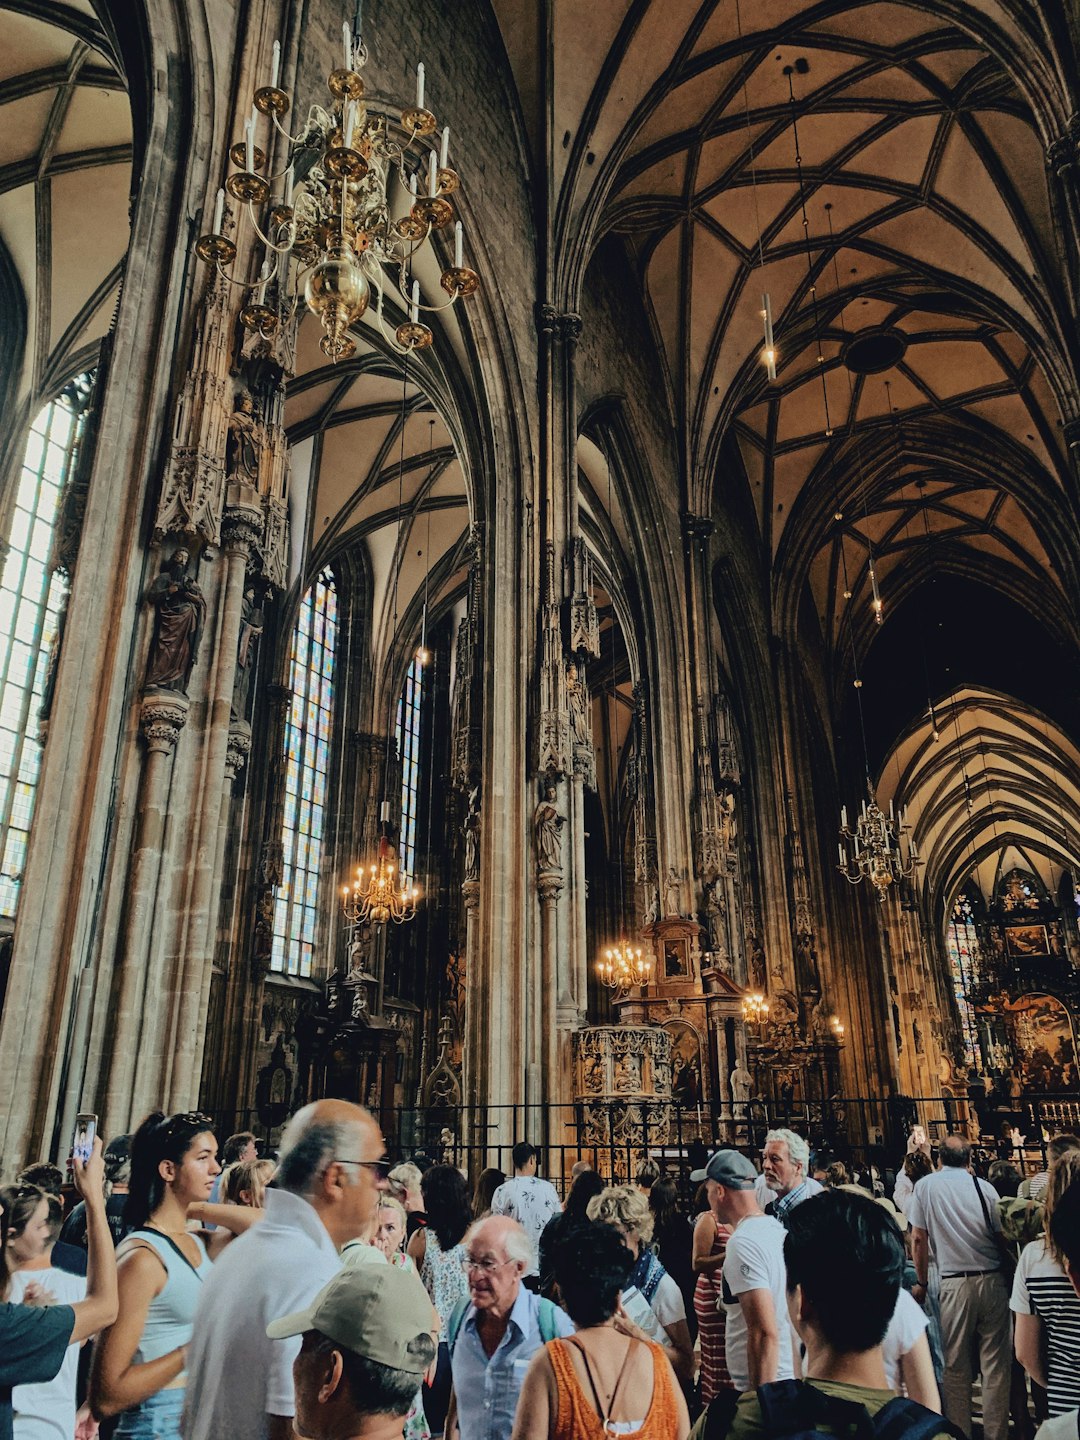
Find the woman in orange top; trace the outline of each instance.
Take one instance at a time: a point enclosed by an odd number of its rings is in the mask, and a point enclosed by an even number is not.
[[[553,1269],[560,1296],[578,1331],[569,1339],[551,1341],[534,1355],[521,1389],[512,1440],[602,1440],[616,1434],[623,1440],[687,1440],[689,1419],[685,1401],[663,1348],[649,1341],[621,1312],[620,1294],[630,1274],[631,1258],[618,1231],[608,1224],[596,1223],[573,1229],[557,1243]]]

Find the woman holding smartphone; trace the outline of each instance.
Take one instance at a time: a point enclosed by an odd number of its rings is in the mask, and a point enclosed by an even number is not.
[[[7,1304],[10,1279],[5,1258],[7,1250],[7,1216],[0,1210],[0,1440],[12,1440],[11,1390],[14,1385],[45,1383],[57,1376],[70,1344],[80,1343],[116,1319],[118,1306],[116,1268],[103,1191],[104,1172],[101,1141],[96,1139],[85,1166],[78,1156],[73,1160],[74,1183],[86,1206],[88,1263],[86,1298],[71,1305],[37,1306]]]
[[[119,1319],[101,1336],[95,1351],[90,1387],[90,1403],[96,1416],[121,1416],[114,1434],[127,1440],[177,1440],[184,1397],[186,1350],[202,1285],[213,1255],[230,1236],[187,1231],[188,1206],[208,1200],[215,1176],[221,1173],[210,1118],[194,1112],[167,1117],[156,1111],[141,1124],[130,1147],[132,1170],[124,1217],[134,1228],[118,1248]]]

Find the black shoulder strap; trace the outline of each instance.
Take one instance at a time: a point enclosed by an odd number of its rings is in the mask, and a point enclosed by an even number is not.
[[[961,1436],[961,1432],[941,1415],[906,1397],[896,1397],[879,1410],[874,1418],[873,1425],[875,1440],[930,1440],[939,1435]]]
[[[813,1386],[797,1380],[785,1380],[760,1386],[757,1391],[765,1432],[772,1437],[818,1431],[825,1429],[842,1436],[853,1435],[856,1440],[872,1440],[874,1429],[869,1413],[861,1403],[826,1394]]]

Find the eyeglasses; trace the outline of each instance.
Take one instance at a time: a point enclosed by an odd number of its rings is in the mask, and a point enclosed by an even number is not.
[[[461,1262],[463,1270],[467,1273],[474,1270],[479,1271],[486,1275],[492,1274],[497,1270],[512,1262],[509,1258],[499,1262],[489,1258],[478,1260],[466,1255]]]
[[[334,1157],[334,1163],[349,1165],[356,1165],[371,1170],[376,1179],[386,1181],[393,1163],[386,1157],[375,1161],[370,1161],[339,1157]]]

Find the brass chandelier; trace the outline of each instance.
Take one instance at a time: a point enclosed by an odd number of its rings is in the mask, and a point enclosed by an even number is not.
[[[414,919],[419,892],[415,885],[410,886],[404,871],[398,877],[395,848],[384,826],[384,833],[380,835],[376,861],[366,868],[357,867],[355,883],[343,886],[342,895],[343,914],[348,925],[354,928],[363,923],[381,925],[386,923],[403,924]]]
[[[879,901],[883,903],[889,887],[913,875],[922,862],[908,824],[906,806],[896,815],[891,801],[888,818],[878,805],[872,787],[868,781],[868,799],[864,800],[854,828],[849,827],[846,806],[841,809],[840,841],[838,847],[840,873],[853,885],[868,879],[874,887]],[[849,851],[846,843],[853,840],[853,855]]]
[[[623,940],[605,949],[603,956],[597,962],[597,973],[601,981],[615,992],[624,992],[636,987],[648,984],[651,976],[651,962],[643,953],[642,948],[633,946],[627,941]]]
[[[415,102],[401,111],[399,125],[367,109],[361,72],[369,59],[356,20],[356,36],[348,23],[343,23],[341,62],[327,77],[328,104],[313,103],[299,134],[292,134],[281,124],[293,101],[279,83],[280,45],[275,40],[269,84],[256,88],[243,140],[228,151],[236,169],[225,182],[228,193],[243,206],[266,252],[256,281],[238,280],[228,272],[238,246],[223,233],[225,191],[218,189],[212,229],[195,243],[196,253],[231,283],[249,291],[240,316],[244,328],[268,338],[294,317],[301,298],[322,323],[321,351],[333,362],[350,357],[356,348],[347,331],[367,310],[373,288],[377,293],[376,317],[388,344],[402,352],[430,346],[434,335],[420,314],[443,310],[478,289],[478,274],[463,263],[462,223],[455,224],[453,264],[442,270],[441,285],[449,298],[438,306],[421,305],[412,260],[434,231],[448,227],[455,213],[447,197],[459,187],[459,176],[449,163],[449,127],[443,127],[438,143],[424,144],[439,129],[435,114],[426,107],[424,65],[417,66]],[[408,315],[391,336],[382,317],[387,273],[396,273],[394,284]],[[286,142],[285,162],[277,173],[267,174],[269,148],[276,134]],[[262,122],[270,123],[266,151],[256,143]]]

